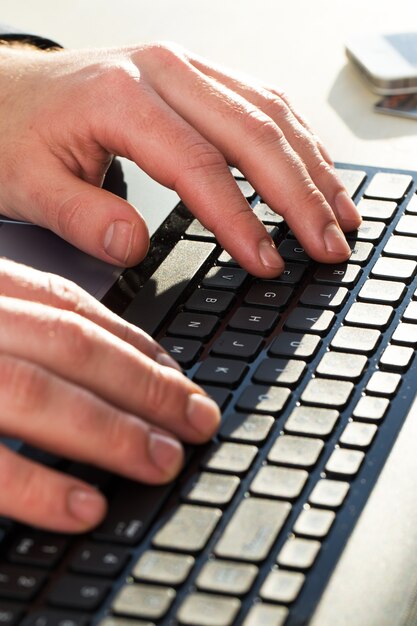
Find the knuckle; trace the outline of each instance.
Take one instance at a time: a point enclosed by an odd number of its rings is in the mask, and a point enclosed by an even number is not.
[[[205,177],[213,175],[217,176],[222,171],[226,171],[227,165],[224,157],[213,145],[203,140],[198,142],[193,142],[188,145],[183,155],[183,163],[178,174],[175,184],[175,188],[179,188],[184,180],[188,180],[191,176]]]
[[[48,321],[48,334],[51,338],[55,338],[62,347],[66,361],[72,368],[82,368],[89,362],[92,357],[94,349],[94,343],[91,328],[87,321],[75,312],[63,310],[57,310],[55,316]]]
[[[13,357],[2,355],[0,358],[0,386],[2,398],[2,405],[4,409],[15,411],[21,416],[32,415],[41,409],[45,404],[48,386],[46,373],[40,368],[27,362]]]
[[[324,207],[325,203],[324,197],[317,187],[315,186],[313,182],[308,182],[302,186],[302,189],[300,197],[298,201],[301,205],[307,207],[305,208],[317,207],[319,206]]]
[[[150,51],[155,58],[157,62],[165,68],[169,68],[173,65],[177,65],[184,57],[184,52],[183,48],[179,45],[173,42],[169,41],[160,41],[155,43],[150,46]]]
[[[254,146],[267,145],[274,144],[281,141],[284,137],[282,130],[279,127],[269,116],[257,109],[244,113],[243,122],[244,130],[247,136]]]
[[[314,178],[318,180],[322,180],[324,178],[328,180],[330,178],[328,177],[335,178],[331,166],[323,159],[317,155],[317,157],[313,159],[308,168],[310,175]],[[340,189],[344,187],[340,184]]]
[[[83,295],[82,291],[76,284],[69,280],[62,278],[55,274],[47,273],[45,277],[46,279],[46,288],[48,293],[50,304],[53,306],[62,306],[71,311],[76,311],[80,309],[82,305]]]
[[[282,119],[289,120],[291,116],[290,111],[287,105],[283,99],[276,95],[268,93],[265,98],[265,102],[262,109],[266,114],[272,118],[278,118]]]
[[[143,391],[144,393],[143,402],[147,412],[154,416],[159,415],[166,404],[168,398],[169,392],[167,385],[166,375],[163,373],[162,368],[152,361],[143,382]]]

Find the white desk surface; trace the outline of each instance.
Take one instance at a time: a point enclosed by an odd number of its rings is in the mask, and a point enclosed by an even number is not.
[[[350,33],[358,31],[377,31],[384,32],[417,30],[417,0],[348,0],[292,0],[288,2],[277,0],[60,0],[2,0],[0,20],[55,39],[67,47],[84,47],[128,44],[157,40],[171,40],[212,59],[256,76],[285,90],[319,134],[336,160],[402,168],[417,169],[417,121],[372,113],[372,105],[379,98],[367,89],[347,62],[344,53],[344,43]]]

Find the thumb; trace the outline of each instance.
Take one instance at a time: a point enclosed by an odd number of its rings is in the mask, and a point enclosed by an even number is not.
[[[149,234],[145,221],[138,211],[126,201],[110,192],[95,186],[79,178],[66,169],[61,169],[59,173],[44,180],[37,180],[37,190],[32,190],[29,204],[30,212],[24,211],[26,218],[51,230],[78,248],[109,263],[124,266],[134,265],[145,257],[149,244]]]

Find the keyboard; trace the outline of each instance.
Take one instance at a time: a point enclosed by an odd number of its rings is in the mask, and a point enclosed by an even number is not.
[[[416,392],[417,300],[417,174],[342,164],[337,169],[364,220],[357,232],[346,235],[353,254],[344,265],[320,265],[310,259],[283,220],[268,207],[238,170],[231,169],[241,190],[269,231],[286,263],[285,272],[275,280],[260,280],[249,275],[219,246],[214,237],[180,203],[154,235],[151,254],[140,266],[126,270],[105,299],[105,304],[158,339],[191,378],[200,384],[221,407],[223,418],[217,437],[207,445],[187,448],[185,468],[175,483],[155,487],[133,482],[84,464],[67,461],[25,445],[20,453],[97,485],[109,498],[109,511],[103,523],[87,535],[72,537],[23,526],[6,519],[0,520],[0,624],[10,626],[136,626],[167,625],[219,626],[296,626],[309,620],[401,428]]]

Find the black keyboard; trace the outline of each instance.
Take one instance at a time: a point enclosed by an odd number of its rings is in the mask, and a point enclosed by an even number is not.
[[[403,423],[416,391],[417,301],[417,173],[342,165],[337,168],[364,219],[359,231],[347,235],[353,253],[348,263],[322,266],[309,259],[280,216],[271,211],[237,170],[232,170],[241,189],[270,232],[287,264],[284,272],[277,280],[261,280],[246,274],[182,204],[177,207],[153,237],[151,254],[140,266],[126,271],[104,301],[108,306],[156,337],[191,377],[206,389],[222,408],[223,420],[218,435],[210,444],[186,451],[187,463],[176,483],[156,488],[120,478],[87,465],[71,463],[24,445],[21,453],[99,486],[109,499],[109,513],[102,524],[86,536],[68,537],[0,520],[0,625],[49,626],[146,626],[156,625],[233,626],[287,626],[307,624]]]

